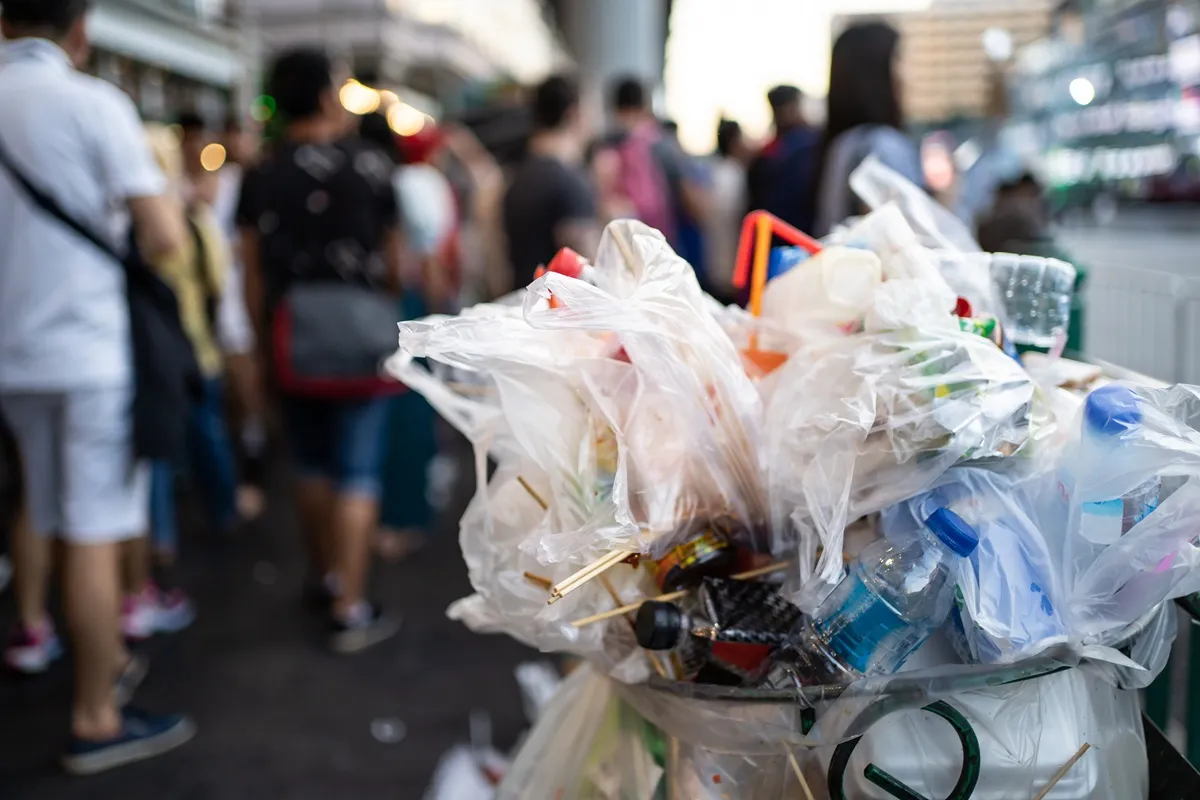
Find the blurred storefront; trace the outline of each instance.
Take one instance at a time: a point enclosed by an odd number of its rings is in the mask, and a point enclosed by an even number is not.
[[[1200,3],[1195,0],[1074,0],[1059,7],[1054,35],[1019,52],[1012,88],[1013,119],[1005,135],[1010,146],[1030,161],[1053,191],[1056,203],[1063,208],[1088,204],[1110,205],[1116,200],[1200,201]]]
[[[244,104],[252,89],[255,59],[251,44],[231,27],[225,0],[98,0],[89,18],[89,33],[94,47],[89,71],[118,85],[131,95],[147,120],[170,120],[185,112],[196,111],[213,124],[221,124],[236,106]]]
[[[242,0],[238,3],[245,26],[255,31],[267,53],[289,46],[319,43],[350,68],[360,82],[408,96],[430,98],[445,106],[460,106],[472,87],[507,80],[534,82],[569,60],[540,0]]]

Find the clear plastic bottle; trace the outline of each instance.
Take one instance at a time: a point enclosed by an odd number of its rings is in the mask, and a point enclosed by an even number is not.
[[[1137,438],[1144,416],[1136,394],[1123,386],[1109,385],[1095,390],[1089,394],[1085,403],[1079,453],[1079,470],[1086,470],[1090,465],[1105,464],[1111,471],[1118,472],[1123,468],[1118,463],[1130,441]],[[1111,545],[1157,508],[1161,492],[1161,478],[1153,476],[1118,498],[1083,501],[1080,510],[1080,536],[1096,545]]]
[[[979,543],[976,531],[953,511],[940,507],[924,522],[924,535],[907,546],[897,547],[884,539],[865,548],[851,566],[848,574],[803,626],[789,655],[798,678],[805,684],[844,683],[865,675],[893,673],[946,620],[951,607],[953,582],[949,573],[955,559],[968,557]]]
[[[1077,271],[1070,264],[1056,259],[998,253],[991,256],[990,274],[1004,309],[1005,333],[1007,338],[1018,344],[1046,347],[1053,347],[1061,337],[1065,338]]]

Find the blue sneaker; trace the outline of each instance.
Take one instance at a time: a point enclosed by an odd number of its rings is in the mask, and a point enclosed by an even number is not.
[[[127,708],[123,710],[123,731],[115,737],[100,741],[92,741],[73,738],[62,760],[62,766],[68,773],[76,775],[90,775],[164,754],[184,744],[194,736],[196,729],[191,719],[181,715],[154,715]]]

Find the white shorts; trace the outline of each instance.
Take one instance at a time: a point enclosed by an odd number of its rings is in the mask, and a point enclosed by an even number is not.
[[[70,543],[95,544],[134,539],[148,532],[149,474],[147,467],[134,464],[130,410],[133,395],[130,386],[53,392],[0,392],[0,405],[20,447],[25,476],[26,495],[31,523],[38,536],[55,535]]]

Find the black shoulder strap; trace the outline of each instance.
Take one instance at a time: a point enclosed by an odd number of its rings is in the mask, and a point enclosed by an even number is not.
[[[65,211],[57,201],[39,188],[26,176],[14,162],[4,146],[0,143],[0,166],[5,167],[10,175],[36,205],[51,216],[102,251],[120,264],[125,265],[125,259],[108,243]]]

